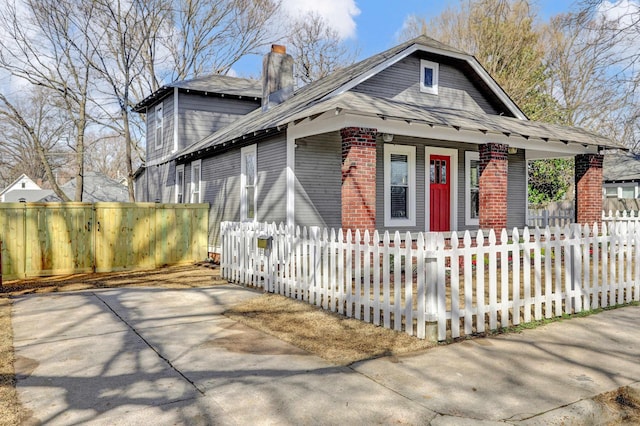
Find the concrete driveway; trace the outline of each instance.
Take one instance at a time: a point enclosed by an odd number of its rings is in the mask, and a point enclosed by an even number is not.
[[[358,363],[349,367],[338,367],[275,338],[242,325],[220,315],[229,306],[260,294],[231,285],[185,290],[127,288],[26,296],[14,300],[13,320],[18,395],[35,423],[58,424],[384,424],[392,423],[409,424],[549,424],[577,410],[577,420],[605,415],[587,401],[591,396],[627,385],[640,386],[640,307],[628,307],[585,318],[556,323],[520,334],[468,341],[402,357],[388,357]]]

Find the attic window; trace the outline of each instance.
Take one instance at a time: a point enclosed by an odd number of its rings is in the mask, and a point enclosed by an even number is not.
[[[438,91],[439,63],[437,63],[425,60],[421,60],[420,71],[420,91],[426,93],[437,95]]]

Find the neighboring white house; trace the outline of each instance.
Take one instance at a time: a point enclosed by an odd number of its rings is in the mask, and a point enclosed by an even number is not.
[[[22,201],[27,202],[34,202],[52,194],[54,191],[43,189],[30,178],[26,174],[22,174],[19,178],[0,192],[0,202],[18,202]]]

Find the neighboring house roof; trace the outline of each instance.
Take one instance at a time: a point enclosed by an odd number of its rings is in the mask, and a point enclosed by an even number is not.
[[[615,154],[608,154],[604,156],[603,171],[603,178],[605,182],[640,181],[640,156],[629,153],[617,153]]]
[[[10,184],[1,191],[0,192],[0,196],[4,195],[10,191],[17,189],[22,189],[17,187],[17,184],[22,181],[25,180],[29,183],[32,188],[37,189],[41,189],[34,181],[25,174],[23,173],[16,179]]]
[[[290,98],[266,111],[259,108],[240,118],[228,126],[179,152],[175,156],[179,161],[188,157],[199,156],[216,148],[248,138],[259,137],[273,131],[278,131],[288,124],[308,119],[312,120],[319,116],[332,110],[338,115],[349,113],[358,115],[410,122],[418,122],[434,126],[442,126],[458,130],[462,129],[485,133],[494,132],[503,135],[520,135],[530,147],[529,138],[536,138],[540,144],[551,141],[556,142],[615,147],[620,146],[601,136],[576,128],[529,121],[508,96],[480,65],[474,57],[425,36],[421,36],[327,76],[300,89]],[[428,108],[348,91],[357,85],[416,51],[424,51],[453,58],[473,71],[480,81],[476,83],[485,85],[493,95],[495,102],[499,102],[516,118],[478,113],[470,111],[439,108]]]
[[[100,173],[94,172],[86,172],[83,181],[83,202],[126,202],[129,200],[127,187],[116,181]],[[68,182],[61,186],[61,190],[71,199],[75,197],[76,181],[76,177]],[[41,199],[42,202],[58,202],[62,200],[56,194],[52,194]]]
[[[209,75],[187,80],[173,82],[163,86],[134,106],[133,110],[137,112],[144,112],[145,108],[157,102],[169,94],[173,92],[175,87],[185,92],[192,92],[204,95],[215,94],[240,98],[247,97],[257,100],[262,98],[262,83],[257,80],[233,77],[221,75]]]
[[[15,189],[4,194],[4,202],[20,202],[22,199],[26,202],[36,202],[54,193],[52,190],[42,189]]]
[[[22,174],[9,185],[0,192],[0,201],[7,202],[17,202],[23,199],[28,202],[37,201],[42,197],[47,195],[46,190],[42,190],[41,187],[25,174]],[[24,188],[20,183],[25,183]]]

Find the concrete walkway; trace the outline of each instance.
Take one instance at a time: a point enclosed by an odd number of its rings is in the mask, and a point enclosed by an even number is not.
[[[243,326],[220,315],[229,306],[259,294],[231,285],[203,289],[177,290],[135,288],[24,296],[13,301],[13,320],[18,395],[35,423],[58,424],[351,424],[547,424],[582,424],[602,421],[608,413],[588,400],[595,395],[631,384],[640,392],[640,307],[627,307],[584,318],[564,321],[519,334],[472,340],[402,357],[389,357],[361,362],[349,367],[338,367],[268,335]]]

